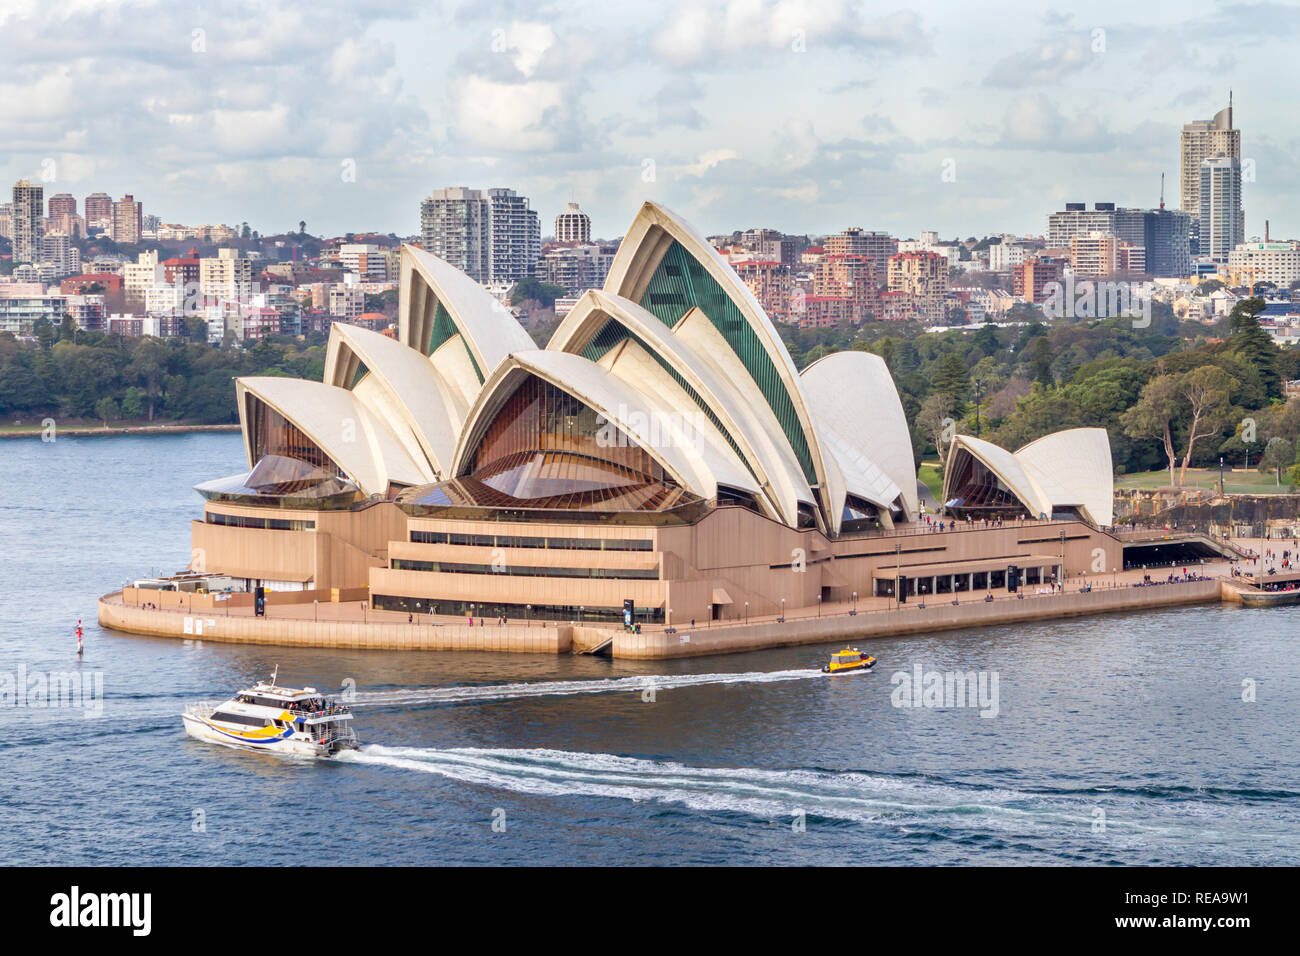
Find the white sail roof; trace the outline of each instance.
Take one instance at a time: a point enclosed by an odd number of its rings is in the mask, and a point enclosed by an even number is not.
[[[1076,428],[1049,434],[1020,448],[1015,454],[1025,473],[1043,489],[1056,507],[1080,507],[1095,524],[1107,526],[1113,524],[1114,474],[1108,434],[1103,428]]]
[[[611,372],[633,381],[677,375],[698,397],[714,420],[722,440],[733,445],[762,491],[760,501],[766,501],[774,517],[792,525],[797,521],[797,503],[814,500],[787,440],[754,383],[713,326],[702,315],[697,323],[682,322],[672,329],[635,302],[602,291],[590,290],[578,301],[555,332],[547,349],[580,353],[611,318],[619,323],[663,367],[642,371],[621,360],[610,365]],[[701,411],[694,398],[674,379],[675,388],[660,386],[675,395],[684,415]],[[731,357],[731,368],[724,368],[726,358]]]
[[[908,518],[914,518],[919,510],[912,443],[902,404],[887,365],[879,355],[860,351],[845,351],[826,356],[804,369],[800,376],[821,435],[832,438],[837,458],[847,475],[860,473],[866,484],[850,482],[849,493],[857,494],[877,504],[891,505],[900,494]]]
[[[468,467],[468,460],[485,428],[527,374],[535,375],[583,402],[627,435],[664,467],[680,485],[702,498],[714,498],[722,484],[757,495],[760,490],[744,466],[730,449],[715,442],[705,433],[692,431],[692,420],[682,418],[680,408],[668,404],[612,374],[598,364],[578,355],[546,350],[513,353],[494,373],[469,417],[456,454],[455,475],[462,475]]]
[[[250,468],[256,464],[248,414],[250,397],[269,406],[296,427],[332,459],[366,495],[385,494],[390,481],[402,484],[420,484],[433,480],[433,472],[426,464],[413,460],[395,433],[349,390],[307,380],[277,377],[244,377],[236,380],[237,396]]]
[[[837,467],[823,456],[797,371],[777,330],[748,287],[711,244],[682,219],[658,203],[645,202],[623,239],[604,285],[606,292],[640,303],[666,253],[676,241],[691,259],[694,267],[701,268],[722,291],[745,324],[750,341],[757,347],[747,356],[738,356],[747,375],[760,385],[759,392],[766,404],[776,403],[787,411],[785,442],[790,443],[792,435],[800,440],[811,464],[813,486],[823,507],[819,510],[819,519],[831,534],[839,529],[840,512],[830,504],[840,479]],[[706,316],[714,324],[727,318],[720,314]],[[761,364],[763,371],[756,373],[747,362]],[[762,356],[751,354],[761,349]],[[725,349],[735,352],[728,343]]]
[[[351,388],[358,399],[399,433],[414,459],[424,458],[437,476],[447,476],[458,436],[468,409],[463,403],[460,390],[446,382],[431,363],[417,351],[388,336],[355,326],[336,323],[331,328],[324,375],[325,382],[336,387]],[[363,366],[366,371],[362,379],[354,383],[354,379]]]

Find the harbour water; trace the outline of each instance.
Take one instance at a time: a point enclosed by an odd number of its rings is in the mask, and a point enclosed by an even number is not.
[[[0,441],[0,770],[0,864],[444,863],[519,864],[1282,864],[1300,856],[1300,659],[1295,650],[1300,609],[1250,610],[1213,606],[873,641],[876,673],[829,680],[818,671],[833,647],[803,647],[682,661],[623,662],[594,658],[285,649],[153,639],[102,631],[94,622],[96,598],[133,576],[186,566],[190,521],[202,511],[193,483],[240,470],[238,434]],[[278,663],[283,681],[352,691],[363,749],[334,761],[277,758],[222,749],[186,738],[178,715],[187,701],[219,697],[270,673]],[[919,664],[922,672],[982,674],[986,706],[899,706]],[[102,680],[102,700],[55,708],[4,690],[4,675],[36,682],[59,671]],[[83,618],[85,657],[77,663],[73,628]]]

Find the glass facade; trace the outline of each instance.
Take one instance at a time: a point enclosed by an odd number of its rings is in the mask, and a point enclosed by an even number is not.
[[[475,506],[543,510],[660,511],[698,499],[681,488],[647,452],[583,402],[542,380],[530,375],[506,401],[468,458],[468,474],[421,490],[417,495],[404,497],[404,501],[417,506]]]
[[[616,319],[610,318],[582,349],[582,355],[594,362],[598,362],[608,351],[623,341],[629,339],[636,343],[660,365],[687,394],[695,404],[723,436],[742,463],[753,473],[748,460],[731,434],[724,426],[712,408],[687,381],[661,354],[647,346],[642,339],[631,332]]]
[[[669,326],[674,326],[693,306],[701,309],[741,360],[771,408],[788,439],[810,485],[818,483],[811,456],[795,407],[774,363],[753,329],[732,299],[695,258],[675,240],[665,253],[649,282],[639,304]]]
[[[947,486],[951,497],[947,505],[948,512],[958,517],[1011,517],[1027,513],[1026,506],[991,470],[965,449],[959,449],[952,464],[953,472]]]
[[[287,459],[315,466],[323,472],[336,476],[342,476],[342,472],[325,451],[296,426],[273,408],[249,393],[246,398],[249,404],[247,416],[254,460],[260,462],[269,456],[281,459]]]
[[[205,519],[207,523],[231,527],[297,531],[310,531],[315,530],[315,521],[308,519],[294,519],[266,518],[224,514],[216,512],[208,512]]]
[[[450,314],[442,302],[434,297],[435,309],[434,320],[430,327],[428,340],[422,344],[422,351],[427,355],[431,355],[451,338],[460,334]],[[481,385],[485,380],[484,375],[467,344],[461,336],[461,341]],[[432,290],[428,290],[428,295],[433,296]]]
[[[494,620],[503,617],[516,622],[533,620],[623,623],[623,606],[610,607],[458,601],[421,598],[397,595],[374,594],[373,607],[380,610],[391,610],[419,614],[424,613],[473,617],[476,621],[480,619]],[[633,619],[635,623],[664,623],[664,608],[650,608],[637,605],[635,609]]]
[[[267,455],[262,458],[250,473],[216,479],[194,487],[206,500],[314,510],[349,508],[361,495],[353,483],[337,475],[333,467],[320,467],[296,459],[275,455]]]
[[[415,530],[410,532],[410,539],[412,543],[445,544],[468,546],[537,549],[572,550],[653,551],[653,542],[649,539],[610,539],[478,534],[466,534],[436,531],[425,531]]]
[[[582,568],[506,565],[401,559],[391,559],[391,569],[396,570],[427,572],[477,574],[499,574],[508,576],[634,580],[657,580],[659,575],[657,569]]]

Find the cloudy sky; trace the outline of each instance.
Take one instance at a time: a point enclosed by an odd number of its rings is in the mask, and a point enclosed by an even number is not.
[[[419,200],[440,185],[511,186],[530,197],[548,232],[554,214],[573,198],[592,214],[597,235],[617,236],[646,197],[664,202],[709,233],[765,225],[793,232],[827,232],[853,224],[906,236],[931,228],[946,236],[1046,230],[1046,214],[1068,200],[1154,206],[1164,170],[1168,205],[1178,206],[1178,133],[1183,122],[1212,116],[1233,89],[1244,157],[1254,161],[1256,181],[1246,185],[1247,232],[1300,238],[1300,136],[1296,129],[1294,53],[1300,34],[1300,7],[1279,3],[1095,0],[1077,14],[1032,3],[978,3],[944,0],[912,5],[844,0],[720,0],[402,3],[391,0],[236,2],[0,0],[0,165],[8,179],[44,179],[51,193],[131,192],[165,222],[240,222],[270,234],[307,222],[311,232],[417,231]]]

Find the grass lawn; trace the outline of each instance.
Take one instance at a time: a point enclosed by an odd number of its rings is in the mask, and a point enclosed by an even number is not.
[[[1228,494],[1286,494],[1291,493],[1284,473],[1282,485],[1277,485],[1274,472],[1261,473],[1254,470],[1247,471],[1239,469],[1224,471],[1224,491]],[[1120,476],[1115,479],[1116,489],[1154,488],[1169,487],[1169,473],[1165,470]],[[1210,469],[1190,468],[1187,474],[1186,486],[1218,491],[1219,473],[1218,468]]]
[[[918,479],[928,487],[936,500],[941,500],[943,480],[942,470],[938,462],[922,462],[918,469]]]

